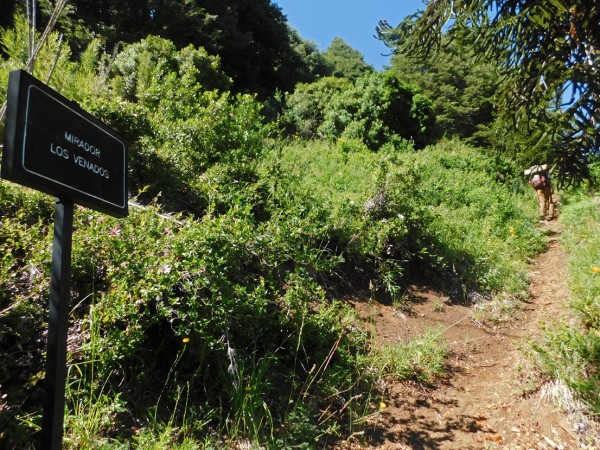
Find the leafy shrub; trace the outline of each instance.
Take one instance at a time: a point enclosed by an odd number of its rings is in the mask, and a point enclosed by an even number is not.
[[[341,138],[360,140],[374,151],[386,143],[400,138],[413,141],[418,148],[422,148],[427,143],[430,130],[435,121],[431,104],[424,96],[417,94],[412,86],[404,84],[391,74],[369,73],[352,82],[345,79],[323,78],[311,84],[300,84],[293,93],[286,96],[286,105],[281,120],[291,134],[297,134],[305,138],[319,137],[334,140]]]
[[[281,218],[284,223],[277,227],[293,225],[292,235],[307,244],[312,258],[320,264],[320,276],[332,281],[341,276],[334,284],[356,283],[365,287],[370,281],[379,287],[385,273],[392,272],[400,273],[404,264],[408,228],[404,217],[410,215],[407,211],[411,207],[406,203],[391,208],[389,203],[379,204],[379,193],[388,185],[394,185],[386,176],[387,163],[382,155],[377,155],[358,145],[350,146],[344,139],[335,146],[324,144],[301,144],[274,151],[268,157],[264,164],[276,163],[277,175],[273,180],[274,198],[281,212],[274,216],[272,222]],[[397,179],[398,189],[404,185]]]
[[[110,81],[122,98],[99,97],[86,99],[85,108],[123,135],[130,142],[130,183],[132,193],[147,202],[160,196],[162,203],[172,210],[185,210],[201,215],[212,201],[205,174],[213,165],[225,164],[232,169],[221,173],[231,176],[230,180],[222,180],[224,186],[235,185],[240,186],[255,179],[252,162],[260,152],[265,129],[262,123],[259,104],[249,95],[233,96],[214,89],[227,87],[227,81],[218,69],[218,58],[210,57],[201,49],[185,48],[177,51],[172,42],[151,36],[138,43],[132,44],[116,56]]]
[[[111,69],[112,73],[112,81],[116,94],[129,101],[136,101],[152,109],[156,108],[160,102],[164,87],[174,83],[190,86],[201,85],[204,90],[227,89],[229,82],[227,78],[219,69],[219,58],[209,56],[204,49],[195,49],[191,45],[179,51],[171,41],[155,36],[149,36],[139,42],[126,46],[117,56]],[[196,99],[191,91],[187,97],[182,89],[181,96],[175,99],[175,104],[193,103]]]
[[[334,98],[350,88],[351,84],[348,80],[342,78],[330,77],[324,77],[312,83],[299,83],[296,87],[294,93],[287,95],[285,99],[286,108],[280,119],[280,123],[286,130],[288,134],[297,136],[305,139],[320,138],[325,137],[319,134],[319,128],[324,119],[326,107]]]
[[[18,189],[3,180],[0,184],[0,279],[0,388],[2,394],[2,407],[0,411],[0,427],[4,432],[0,442],[13,442],[17,445],[26,444],[31,438],[30,429],[17,418],[24,411],[39,411],[42,400],[43,362],[41,355],[45,346],[42,329],[46,316],[49,285],[49,262],[53,228],[48,224],[52,216],[52,201],[46,196],[27,189]]]
[[[501,291],[518,295],[524,294],[527,282],[526,267],[528,260],[543,248],[542,234],[534,225],[536,204],[533,196],[515,190],[497,179],[499,161],[454,141],[418,153],[412,160],[421,175],[419,186],[431,215],[431,222],[427,225],[426,238],[429,254],[442,256],[438,267],[458,273],[463,280],[477,288],[495,292]],[[431,258],[425,258],[431,263]]]
[[[274,428],[268,424],[296,410],[287,408],[289,398],[302,398],[312,410],[335,398],[337,390],[360,389],[354,358],[363,344],[361,336],[353,329],[340,304],[328,305],[323,290],[308,273],[321,270],[309,250],[303,264],[287,266],[288,270],[275,269],[288,265],[290,256],[278,250],[279,243],[288,239],[285,235],[268,238],[264,232],[278,233],[274,227],[256,222],[246,206],[241,206],[218,216],[198,220],[160,215],[158,207],[133,208],[129,218],[117,220],[81,208],[76,211],[72,256],[73,321],[82,344],[68,356],[71,365],[79,367],[70,381],[73,408],[87,408],[104,421],[110,412],[112,419],[104,423],[67,422],[67,434],[93,429],[97,435],[120,434],[122,440],[130,437],[122,411],[143,419],[144,412],[154,408],[156,422],[185,420],[206,424],[207,410],[218,410],[209,423],[239,436],[256,435],[256,439],[275,439]],[[37,338],[43,331],[43,293],[28,295],[3,318],[3,349],[14,349],[17,332],[23,335],[19,344],[40,362],[42,350]],[[30,252],[20,253],[17,236],[25,236],[14,217],[2,235],[1,244],[15,259],[4,258],[1,283],[3,307],[7,306],[9,289],[24,295],[32,285],[9,286],[16,274],[26,273]],[[11,193],[21,188],[5,189],[2,201],[24,218],[32,212],[22,208],[29,196]],[[36,405],[16,401],[24,394],[22,387],[11,393],[8,422],[14,422],[16,410],[35,410]],[[20,322],[27,310],[38,311],[28,333],[22,334]],[[39,246],[47,247],[31,260],[47,260],[49,236],[33,236]],[[32,364],[17,372],[37,381],[38,365]],[[3,383],[22,386],[9,380],[6,362],[2,365]],[[187,404],[178,403],[182,385],[186,387]],[[50,215],[43,216],[41,231],[47,234]],[[49,277],[47,263],[42,265],[37,278]],[[40,398],[38,386],[24,398]],[[313,426],[326,430],[331,422],[314,422]],[[11,437],[18,431],[6,425]],[[37,246],[29,242],[33,252]]]

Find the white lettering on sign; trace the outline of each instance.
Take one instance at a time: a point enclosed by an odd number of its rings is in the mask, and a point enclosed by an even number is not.
[[[83,156],[72,154],[73,160],[74,163],[104,178],[109,179],[110,175],[109,170],[85,159]],[[55,145],[52,141],[50,144],[50,153],[51,153],[68,161],[70,156],[69,150],[59,145]]]
[[[69,151],[66,149],[60,146],[54,146],[54,143],[50,143],[50,152],[56,155],[65,159],[69,159]]]
[[[65,139],[69,142],[73,144],[87,152],[91,155],[99,158],[101,157],[101,153],[100,149],[90,144],[84,140],[74,135],[68,131],[65,131]]]
[[[98,165],[87,160],[83,157],[78,155],[73,155],[73,159],[74,163],[96,174],[108,179],[110,175],[108,170]]]

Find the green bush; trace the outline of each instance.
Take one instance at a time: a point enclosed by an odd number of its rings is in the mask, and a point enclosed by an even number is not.
[[[223,186],[233,185],[242,186],[255,179],[252,163],[260,153],[265,130],[262,121],[260,104],[247,94],[234,96],[222,91],[228,87],[228,81],[219,68],[219,58],[209,56],[203,49],[185,48],[178,51],[170,41],[152,35],[138,43],[129,45],[117,55],[111,73],[110,82],[125,101],[114,100],[90,101],[89,106],[129,139],[132,159],[130,179],[133,193],[148,201],[160,195],[162,203],[172,210],[185,210],[201,215],[211,203],[212,198],[205,174],[214,165],[224,164],[232,169],[223,172],[232,178],[222,181]]]
[[[13,441],[15,445],[24,445],[31,440],[31,432],[25,423],[21,421],[24,412],[40,411],[42,399],[43,363],[42,354],[45,350],[45,341],[43,337],[43,327],[47,314],[47,301],[49,289],[49,261],[51,253],[52,228],[49,224],[53,214],[52,201],[49,197],[27,189],[16,188],[8,182],[0,181],[0,284],[0,388],[5,396],[2,400],[0,415],[0,428],[4,432],[0,444]]]
[[[464,280],[480,289],[495,292],[503,291],[513,294],[523,294],[527,284],[526,272],[529,259],[544,248],[542,234],[535,225],[535,199],[531,196],[514,190],[496,177],[499,172],[497,159],[487,156],[455,141],[447,144],[442,144],[418,154],[413,160],[422,174],[419,188],[425,198],[433,221],[428,225],[427,238],[435,253],[441,254],[445,269],[458,272]]]
[[[430,101],[422,95],[417,94],[412,86],[401,83],[394,75],[373,72],[365,75],[352,82],[346,79],[332,78],[323,78],[311,84],[299,84],[293,93],[286,96],[286,106],[280,120],[291,135],[296,134],[304,138],[312,138],[316,137],[334,140],[339,138],[360,140],[369,148],[376,150],[386,143],[399,141],[401,139],[412,141],[418,149],[429,143],[428,136],[435,121]]]
[[[170,85],[176,84],[180,86],[185,85],[192,88],[200,84],[204,90],[227,89],[230,83],[227,77],[220,71],[218,58],[209,56],[204,49],[195,49],[191,45],[179,51],[171,41],[157,36],[149,36],[136,43],[128,45],[117,55],[111,68],[111,82],[117,95],[128,101],[139,102],[151,109],[155,109],[161,102],[165,90],[170,91]],[[192,108],[197,100],[194,96],[196,89],[186,95],[182,89],[178,98],[168,98],[174,100],[173,105],[188,105]],[[185,108],[180,113],[185,114]]]
[[[170,420],[177,429],[183,423],[206,423],[207,413],[212,426],[222,431],[263,441],[284,438],[274,425],[297,409],[293,401],[303,401],[310,411],[328,406],[322,402],[335,402],[341,391],[360,389],[361,377],[355,358],[365,344],[341,304],[328,304],[324,291],[309,274],[320,271],[319,256],[306,247],[306,256],[288,255],[278,249],[290,238],[272,225],[256,222],[248,207],[241,206],[223,214],[198,220],[160,215],[158,207],[132,208],[130,218],[117,220],[83,209],[76,210],[73,241],[72,312],[73,329],[82,341],[69,355],[70,373],[70,415],[85,410],[100,423],[67,422],[67,434],[77,443],[77,434],[92,428],[97,437],[110,435],[113,442],[131,439],[126,413],[138,417],[145,429]],[[5,188],[2,200],[16,214],[3,229],[0,244],[9,251],[3,261],[1,281],[3,308],[13,305],[2,319],[2,349],[15,349],[16,341],[39,363],[43,350],[39,340],[44,328],[44,283],[15,285],[16,276],[27,274],[43,280],[48,276],[49,214],[39,222],[41,235],[33,235],[34,224],[18,229],[18,219],[33,216],[32,208],[24,209],[29,197],[18,188]],[[40,394],[39,364],[12,367],[3,353],[3,381],[13,386],[8,411],[1,416],[11,440],[18,431],[16,413],[22,421],[24,411],[35,411]],[[27,392],[8,373],[18,367],[15,376],[32,380]],[[327,422],[310,422],[323,431],[340,418],[335,413]],[[26,311],[35,311],[34,321],[27,321],[27,334],[22,325]],[[13,304],[12,291],[24,297],[22,302]],[[179,402],[183,386],[186,390],[187,402]],[[153,420],[144,419],[147,410],[154,410]],[[41,265],[39,272],[30,272],[36,263]]]
[[[340,95],[345,91],[349,89],[352,85],[347,79],[332,77],[324,77],[313,83],[299,83],[292,94],[288,94],[285,99],[285,110],[279,121],[289,135],[293,135],[304,139],[321,138],[325,137],[319,133],[319,128],[324,119],[326,108],[333,98]]]

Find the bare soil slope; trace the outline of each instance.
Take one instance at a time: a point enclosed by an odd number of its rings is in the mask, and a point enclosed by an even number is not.
[[[555,385],[540,386],[524,353],[528,346],[527,341],[541,336],[541,323],[566,314],[565,306],[569,293],[565,283],[566,257],[558,242],[559,223],[553,222],[546,225],[549,230],[549,248],[531,267],[530,297],[512,320],[500,325],[477,319],[472,305],[461,304],[428,287],[411,286],[410,310],[400,311],[392,306],[358,300],[354,302],[357,311],[373,328],[378,340],[392,342],[409,338],[427,328],[441,325],[444,329],[443,336],[450,345],[451,355],[448,363],[447,377],[429,386],[412,383],[391,383],[387,385],[386,407],[370,425],[368,435],[371,449],[580,449],[582,442],[598,432],[580,416],[560,410],[551,399],[560,389]],[[365,448],[348,443],[346,448]]]

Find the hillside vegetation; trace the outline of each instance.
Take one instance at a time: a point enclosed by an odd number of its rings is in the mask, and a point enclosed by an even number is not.
[[[433,279],[444,289],[460,292],[466,302],[481,298],[510,307],[527,296],[527,265],[544,247],[543,233],[536,227],[536,205],[520,174],[518,160],[449,137],[433,142],[434,106],[417,87],[403,82],[391,73],[366,72],[355,77],[324,77],[265,100],[243,90],[222,68],[219,57],[192,45],[179,47],[165,37],[149,36],[107,54],[100,40],[92,40],[76,59],[53,32],[39,57],[33,73],[123,135],[129,141],[130,215],[118,220],[78,206],[74,226],[64,448],[276,448],[323,448],[351,435],[360,437],[365,418],[377,413],[381,399],[380,381],[385,378],[431,380],[443,372],[445,346],[435,328],[413,342],[403,342],[390,349],[375,348],[346,300],[353,295],[402,306],[404,288],[415,276]],[[31,448],[40,430],[54,201],[47,196],[2,180],[0,195],[0,448]],[[589,362],[586,371],[577,372],[577,364],[569,365],[569,379],[597,409],[598,300],[597,237],[591,233],[592,259],[572,262],[575,268],[591,266],[587,278],[574,285],[574,307],[582,312],[588,332],[568,330],[549,337],[548,347],[540,350],[546,371],[563,378],[565,365],[556,362],[554,340],[579,345],[578,357]],[[18,15],[13,27],[1,31],[0,102],[5,99],[9,71],[23,66],[26,22]],[[570,229],[567,242],[576,242],[588,224],[579,223],[577,208],[596,210],[584,216],[597,221],[597,204],[587,200],[565,213]]]

